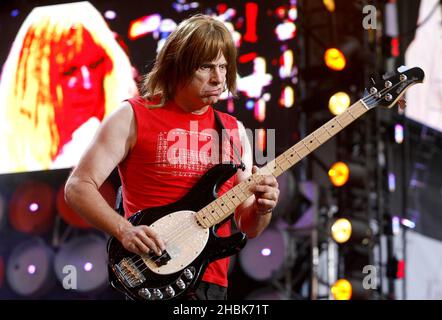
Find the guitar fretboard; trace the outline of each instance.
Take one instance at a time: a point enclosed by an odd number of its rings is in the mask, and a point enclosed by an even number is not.
[[[240,183],[196,213],[196,219],[203,227],[208,228],[213,226],[221,222],[231,215],[238,206],[252,195],[251,188],[257,184],[259,184],[265,175],[272,175],[277,177],[294,165],[362,115],[369,109],[363,101],[359,100],[345,111],[332,119],[283,153],[253,174],[246,180]]]

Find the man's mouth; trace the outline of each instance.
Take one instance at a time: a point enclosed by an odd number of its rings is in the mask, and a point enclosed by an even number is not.
[[[220,90],[217,90],[213,91],[209,91],[205,92],[204,96],[205,95],[206,96],[218,96],[222,93],[221,92]]]

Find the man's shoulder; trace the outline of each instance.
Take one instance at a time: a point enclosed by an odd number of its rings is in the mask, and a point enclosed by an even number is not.
[[[135,96],[126,100],[128,103],[134,107],[149,107],[158,104],[158,101],[157,101],[153,99],[148,99],[142,96]]]

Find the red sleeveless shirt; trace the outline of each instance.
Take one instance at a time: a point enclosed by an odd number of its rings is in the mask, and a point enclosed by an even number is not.
[[[205,172],[216,163],[213,159],[211,150],[208,146],[216,133],[216,125],[214,111],[212,107],[202,114],[187,113],[172,101],[159,108],[148,108],[150,102],[140,97],[136,97],[128,100],[133,109],[137,128],[137,141],[124,160],[118,166],[119,173],[123,188],[123,202],[126,218],[143,209],[170,204],[182,198],[196,183]],[[227,275],[229,263],[229,258],[224,258],[215,261],[209,265],[202,279],[206,281],[227,287]],[[217,112],[226,129],[230,129],[234,144],[240,147],[237,122],[236,118],[224,113]],[[223,162],[226,158],[238,164],[238,162],[229,143],[223,142]],[[218,236],[229,236],[231,231],[230,220],[219,227],[217,232]],[[220,195],[232,188],[236,181],[236,174],[230,179],[225,182],[219,191]]]

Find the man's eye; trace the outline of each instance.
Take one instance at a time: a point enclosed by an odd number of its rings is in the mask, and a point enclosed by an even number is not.
[[[67,70],[63,72],[63,76],[69,76],[73,74],[77,69],[76,67],[72,67]]]
[[[89,65],[90,68],[94,69],[98,67],[99,65],[103,63],[105,58],[103,57],[101,58],[95,62]]]
[[[212,67],[209,65],[201,65],[200,68],[204,70],[208,70]]]

